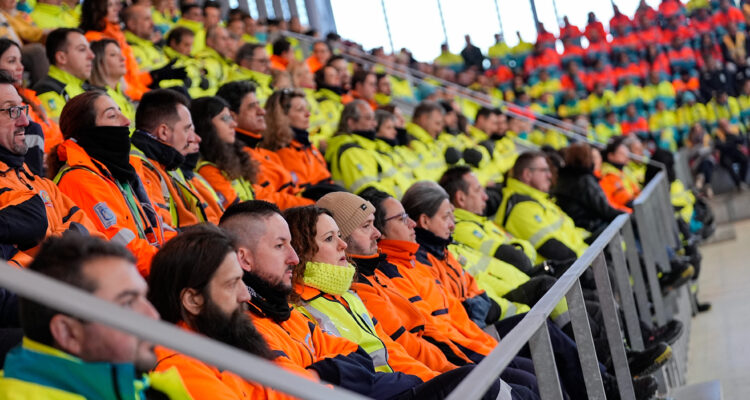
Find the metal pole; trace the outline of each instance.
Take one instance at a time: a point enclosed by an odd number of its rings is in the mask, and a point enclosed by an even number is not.
[[[146,340],[169,348],[186,355],[200,360],[221,370],[229,370],[250,381],[264,385],[301,398],[314,399],[364,399],[359,395],[340,388],[332,389],[294,374],[290,373],[270,362],[236,348],[179,328],[174,325],[150,318],[101,299],[81,290],[30,270],[14,268],[3,262],[0,265],[0,285],[22,297],[27,298],[51,308],[86,320],[99,322]]]
[[[503,25],[502,23],[500,11],[498,3],[498,0],[494,0],[494,3],[498,20],[499,29],[499,33],[504,37]]]
[[[383,14],[389,42],[392,54],[395,53],[395,49],[392,38],[389,21],[386,10],[385,1],[381,0],[381,6]]]
[[[444,18],[441,4],[441,0],[436,0],[440,17],[442,27],[444,35],[444,41],[447,45],[448,41],[448,37]]]
[[[605,399],[606,395],[604,391],[601,373],[590,327],[584,298],[579,280],[577,279],[572,287],[568,292],[565,297],[567,301],[572,327],[584,378],[587,395],[592,399]],[[597,249],[598,255],[595,260],[601,259],[603,249]],[[602,312],[606,311],[602,308]]]
[[[552,0],[553,6],[554,11],[557,23],[558,23],[558,28],[561,23],[562,19],[561,19],[559,14],[556,0]]]
[[[536,0],[529,0],[534,20],[535,25],[534,26],[537,31],[537,33],[539,33],[538,30],[539,20],[536,8],[535,1]]]
[[[562,392],[550,337],[546,323],[542,323],[535,333],[529,338],[529,345],[540,394],[541,400],[563,400]]]

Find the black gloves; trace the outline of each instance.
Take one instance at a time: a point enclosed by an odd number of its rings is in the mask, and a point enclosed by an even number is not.
[[[159,82],[163,80],[184,80],[188,79],[187,73],[185,67],[175,68],[174,65],[177,61],[177,59],[174,59],[165,66],[161,68],[151,71],[150,74],[152,78],[152,83],[149,88],[156,88],[159,86]]]

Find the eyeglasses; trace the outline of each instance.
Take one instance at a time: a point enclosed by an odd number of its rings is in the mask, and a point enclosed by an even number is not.
[[[6,108],[4,108],[0,109],[0,111],[7,111],[10,118],[10,119],[14,119],[14,120],[20,117],[22,112],[26,116],[28,116],[29,108],[28,104],[23,106],[17,106]]]
[[[551,169],[548,167],[537,168],[531,167],[532,168],[528,168],[532,171],[540,171],[543,173],[551,173]]]
[[[391,217],[389,217],[384,219],[384,222],[388,222],[388,221],[396,219],[401,218],[401,220],[404,224],[408,224],[409,220],[409,215],[405,212]]]
[[[233,122],[233,120],[232,116],[228,114],[223,114],[225,115],[220,116],[220,120],[225,123],[229,124],[229,123]]]

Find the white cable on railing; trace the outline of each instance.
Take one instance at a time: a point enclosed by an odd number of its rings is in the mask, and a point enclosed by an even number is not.
[[[345,400],[352,399],[366,399],[362,396],[340,388],[333,389],[291,373],[270,362],[233,347],[182,329],[162,321],[154,320],[96,297],[79,289],[32,271],[14,268],[3,261],[0,265],[0,286],[22,296],[64,313],[70,314],[85,320],[104,324],[200,360],[221,370],[229,370],[248,380],[303,399],[318,399],[322,400],[335,399]]]
[[[454,390],[446,400],[470,400],[480,398],[528,341],[535,332],[544,324],[555,307],[565,296],[581,275],[604,250],[612,239],[616,236],[629,218],[625,213],[614,219],[576,262],[569,268],[534,306],[514,329],[509,332],[497,345]]]

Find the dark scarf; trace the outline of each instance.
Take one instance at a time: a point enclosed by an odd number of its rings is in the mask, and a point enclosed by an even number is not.
[[[395,147],[399,145],[400,144],[397,138],[391,139],[386,138],[382,137],[377,137],[378,140],[381,140],[391,146],[391,147]]]
[[[10,168],[17,169],[21,168],[24,165],[25,155],[21,155],[13,153],[7,149],[0,146],[0,160],[9,166]]]
[[[311,146],[311,142],[309,140],[309,132],[306,130],[292,127],[291,129],[292,129],[294,135],[294,139],[299,142],[305,147],[309,147]]]
[[[162,142],[150,133],[142,130],[137,130],[133,133],[132,142],[137,148],[143,152],[148,159],[154,160],[163,165],[167,171],[172,171],[179,167],[184,161],[185,157],[172,147],[167,144]]]
[[[427,230],[417,227],[415,230],[417,243],[420,245],[420,249],[423,249],[439,259],[445,259],[447,246],[452,242],[452,237],[445,239],[439,237]]]
[[[195,174],[194,171],[196,167],[200,157],[200,152],[195,152],[184,157],[184,160],[180,167],[181,171],[182,171],[184,176],[189,180],[193,178]]]
[[[623,170],[625,164],[617,163],[609,161],[606,162],[613,166],[619,170]]]
[[[270,318],[277,323],[281,323],[289,319],[291,314],[291,308],[288,302],[288,297],[290,290],[277,286],[272,286],[252,272],[245,272],[243,276],[243,282],[250,288],[251,298],[251,303],[256,307],[251,307],[251,311],[264,317]]]
[[[321,84],[318,89],[327,89],[331,91],[340,96],[346,93],[346,91],[343,87],[339,86],[333,86],[325,84]]]
[[[375,131],[373,130],[354,130],[353,129],[352,134],[371,140],[375,141]]]
[[[364,276],[372,276],[379,265],[386,260],[386,254],[381,254],[374,256],[369,257],[352,255],[350,257],[352,261],[355,265],[357,269],[357,274]]]
[[[238,139],[242,142],[248,147],[253,148],[257,148],[262,139],[262,137],[255,137],[247,135],[239,131],[236,131],[236,139]]]
[[[104,165],[116,180],[120,181],[133,182],[137,181],[137,175],[135,170],[129,162],[130,150],[131,145],[128,127],[114,126],[98,126],[84,129],[78,132],[76,136],[76,141],[86,152],[90,157]]]

